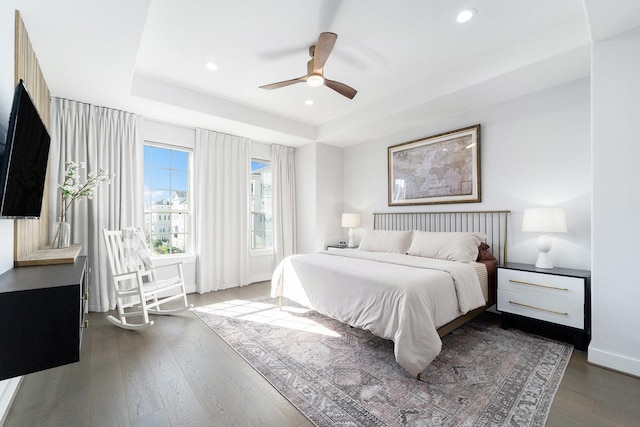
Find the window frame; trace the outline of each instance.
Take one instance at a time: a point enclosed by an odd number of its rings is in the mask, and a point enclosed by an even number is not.
[[[188,217],[184,233],[186,238],[185,247],[185,251],[181,253],[176,253],[158,254],[150,246],[149,249],[153,258],[162,259],[167,259],[171,257],[190,257],[195,255],[194,242],[193,217],[194,213],[193,194],[193,148],[183,145],[163,143],[145,139],[143,145],[143,151],[146,146],[168,150],[183,152],[187,154],[187,195],[186,199],[188,208],[184,209],[147,209],[146,198],[143,204],[145,223],[145,236],[151,231],[147,229],[147,214],[152,215],[169,215],[186,213]],[[145,156],[143,154],[143,197],[146,196],[145,174],[146,170]]]
[[[249,220],[249,235],[250,243],[249,241],[250,253],[253,255],[269,254],[273,253],[273,184],[271,181],[271,191],[269,197],[271,201],[271,209],[269,213],[271,218],[271,245],[263,248],[253,248],[254,240],[254,228],[253,221],[255,212],[267,212],[265,211],[254,211],[253,200],[254,193],[253,190],[253,172],[250,164],[249,197],[249,210],[248,214]],[[255,156],[251,156],[250,163],[257,162],[263,163],[269,165],[271,175],[273,174],[272,169],[272,160]]]

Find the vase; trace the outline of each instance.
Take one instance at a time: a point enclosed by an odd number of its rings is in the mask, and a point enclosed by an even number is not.
[[[56,228],[52,248],[57,249],[61,249],[70,247],[70,235],[71,231],[70,224],[63,220],[56,222]]]

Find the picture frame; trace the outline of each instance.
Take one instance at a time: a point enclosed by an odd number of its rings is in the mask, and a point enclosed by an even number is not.
[[[480,123],[471,126],[388,147],[388,206],[481,202],[480,145]]]

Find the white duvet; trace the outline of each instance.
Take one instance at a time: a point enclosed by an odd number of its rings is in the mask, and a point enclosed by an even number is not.
[[[485,304],[476,270],[471,264],[411,256],[401,254],[379,253],[345,249],[345,250],[290,256],[277,267],[273,275],[271,293],[273,297],[285,297],[325,315],[355,327],[366,329],[376,335],[393,341],[396,361],[411,374],[415,376],[424,370],[441,351],[441,341],[436,329],[473,309]]]

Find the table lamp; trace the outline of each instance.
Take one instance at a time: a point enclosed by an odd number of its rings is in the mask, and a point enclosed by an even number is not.
[[[524,212],[522,230],[524,232],[536,232],[541,234],[536,245],[539,252],[535,267],[545,269],[552,269],[553,265],[549,253],[552,243],[547,233],[556,233],[567,232],[567,226],[565,213],[562,208],[526,208]]]
[[[359,213],[342,213],[342,228],[349,228],[348,237],[349,235],[348,247],[352,248],[356,246],[355,245],[353,237],[354,233],[354,228],[361,226],[361,217]]]

